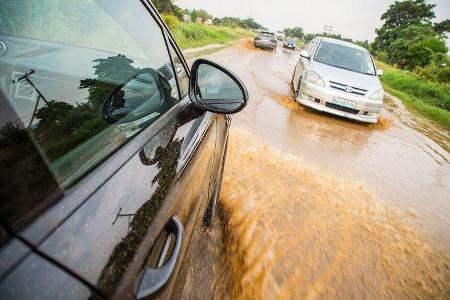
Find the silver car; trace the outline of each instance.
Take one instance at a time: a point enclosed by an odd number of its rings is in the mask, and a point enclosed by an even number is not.
[[[258,32],[254,39],[254,44],[255,48],[263,48],[270,49],[274,51],[276,51],[277,45],[277,39],[275,33],[270,31],[265,31],[263,30]]]
[[[384,91],[378,77],[382,75],[383,70],[376,70],[372,57],[366,49],[355,44],[325,37],[317,37],[310,42],[305,50],[300,51],[300,57],[294,72],[292,84],[296,100],[304,105],[317,110],[364,122],[377,123],[383,103]]]

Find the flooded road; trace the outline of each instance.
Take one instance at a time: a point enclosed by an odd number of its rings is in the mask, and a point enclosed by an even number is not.
[[[266,51],[253,49],[248,42],[236,45],[208,57],[232,69],[247,85],[250,96],[249,105],[233,118],[221,195],[221,215],[211,229],[203,229],[196,238],[202,253],[190,253],[196,263],[190,267],[183,296],[187,298],[256,298],[260,299],[369,298],[449,298],[450,292],[450,137],[448,132],[408,113],[399,100],[388,95],[379,125],[364,125],[306,109],[293,101],[289,82],[298,56],[296,52],[279,49],[276,54]]]

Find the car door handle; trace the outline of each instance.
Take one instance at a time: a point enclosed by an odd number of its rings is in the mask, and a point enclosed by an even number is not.
[[[148,267],[141,272],[134,290],[135,298],[140,299],[146,297],[156,292],[166,284],[174,270],[181,247],[184,229],[180,219],[174,215],[166,227],[166,230],[172,234],[168,235],[163,247],[161,254],[158,260],[156,268],[152,268]],[[169,250],[173,236],[175,236],[175,243],[170,257],[165,264],[163,264]]]

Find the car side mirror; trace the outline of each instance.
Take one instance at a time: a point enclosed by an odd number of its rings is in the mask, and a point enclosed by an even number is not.
[[[209,111],[222,114],[231,114],[236,113],[243,109],[246,105],[248,100],[248,93],[246,87],[240,79],[230,71],[223,67],[211,61],[204,59],[197,59],[193,64],[191,70],[191,76],[189,86],[189,96],[192,102],[199,108]]]
[[[384,70],[378,69],[376,71],[376,75],[378,76],[382,76],[384,72],[382,71]]]
[[[300,56],[309,60],[310,59],[310,55],[308,51],[306,50],[301,50],[300,52]]]

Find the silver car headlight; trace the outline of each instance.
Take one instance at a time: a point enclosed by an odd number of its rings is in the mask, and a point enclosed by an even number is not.
[[[305,80],[308,82],[315,84],[322,87],[325,87],[325,84],[323,80],[316,72],[312,71],[308,71],[305,76]]]
[[[376,91],[368,98],[375,101],[377,101],[382,102],[384,97],[384,90],[382,89],[380,89]]]

